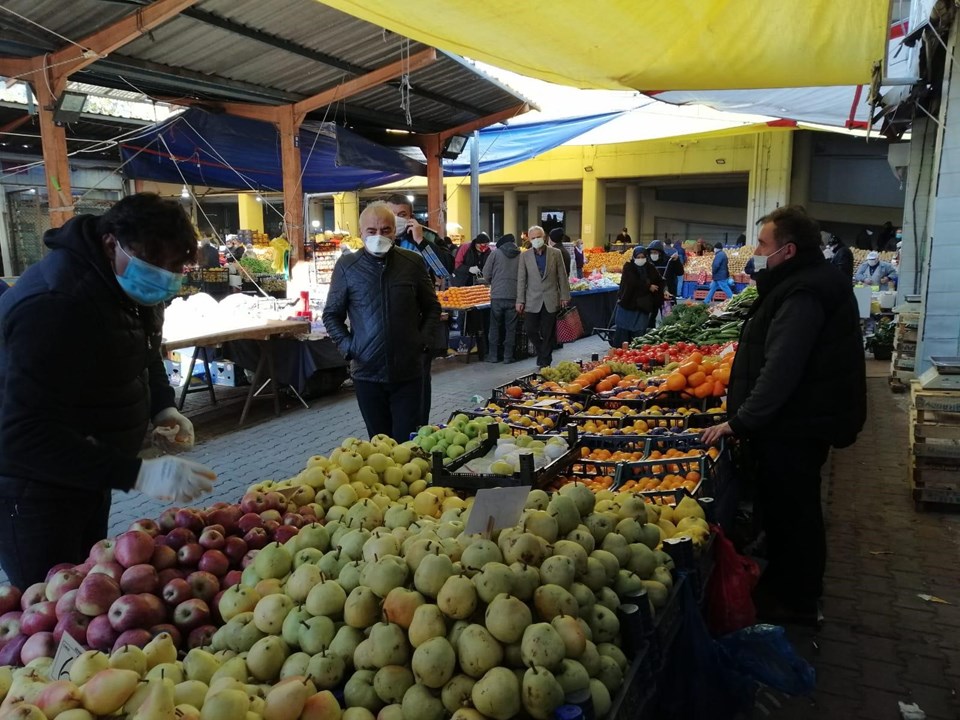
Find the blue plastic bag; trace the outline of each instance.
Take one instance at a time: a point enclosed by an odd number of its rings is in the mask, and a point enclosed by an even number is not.
[[[813,667],[798,655],[787,638],[783,627],[764,624],[757,624],[729,634],[718,640],[720,646],[741,673],[762,684],[792,695],[807,695],[815,689],[816,675]]]

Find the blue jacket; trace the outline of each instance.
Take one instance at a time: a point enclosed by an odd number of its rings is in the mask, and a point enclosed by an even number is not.
[[[433,334],[440,315],[440,305],[422,257],[416,253],[393,246],[382,260],[364,250],[344,255],[336,262],[322,318],[325,328],[346,359],[352,361],[351,374],[355,380],[375,382],[404,382],[420,377],[423,372],[423,355],[433,344]]]
[[[98,217],[82,214],[45,234],[44,241],[50,251],[43,259],[26,270],[17,283],[0,297],[0,476],[95,491],[132,488],[141,464],[137,456],[152,416],[175,403],[159,351],[162,308],[139,306],[120,289],[97,232]]]
[[[722,250],[715,253],[712,265],[712,281],[727,281],[730,277],[728,266],[728,259],[726,253]]]

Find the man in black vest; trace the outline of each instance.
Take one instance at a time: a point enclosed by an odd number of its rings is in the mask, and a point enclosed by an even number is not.
[[[866,390],[864,356],[857,306],[849,280],[836,271],[820,253],[819,225],[798,205],[776,209],[764,218],[754,259],[758,297],[742,330],[728,390],[729,422],[704,431],[703,441],[712,445],[725,435],[744,441],[753,467],[743,469],[756,479],[756,506],[766,538],[769,563],[755,595],[762,620],[817,623],[826,553],[819,473],[831,447],[846,447],[854,442],[866,419]]]

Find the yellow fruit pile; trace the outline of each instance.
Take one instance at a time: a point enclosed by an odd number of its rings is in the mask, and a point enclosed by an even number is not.
[[[586,255],[585,259],[584,272],[590,272],[604,268],[610,271],[618,271],[632,256],[632,250],[622,253],[607,252],[601,253],[591,253]]]

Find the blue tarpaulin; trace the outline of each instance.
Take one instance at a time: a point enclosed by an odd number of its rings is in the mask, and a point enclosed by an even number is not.
[[[120,143],[126,177],[224,188],[265,191],[282,191],[280,138],[277,129],[270,123],[192,108]],[[378,186],[427,173],[424,163],[331,123],[318,126],[303,126],[299,134],[304,193],[348,191]],[[537,156],[621,115],[619,111],[583,117],[486,128],[479,132],[480,154],[479,173],[501,169]],[[463,176],[470,173],[470,147],[469,142],[459,159],[444,162],[444,175]]]

